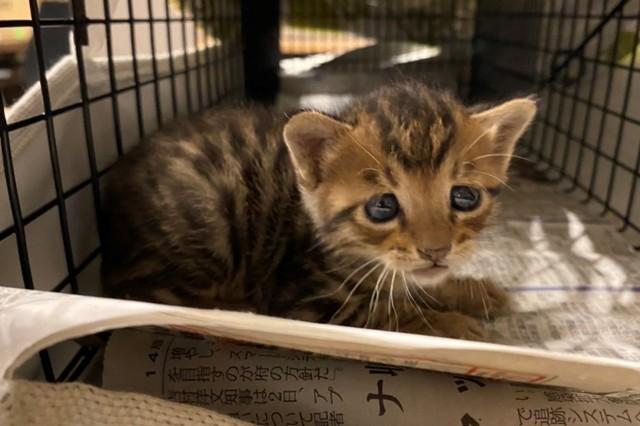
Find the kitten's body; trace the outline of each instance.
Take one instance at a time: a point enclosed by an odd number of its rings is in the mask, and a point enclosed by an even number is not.
[[[386,88],[354,103],[343,112],[338,121],[317,113],[301,113],[288,120],[262,109],[232,109],[208,112],[178,123],[135,149],[115,169],[107,191],[103,275],[107,292],[114,296],[199,307],[231,307],[298,319],[462,337],[479,338],[483,333],[475,321],[464,314],[484,315],[481,303],[466,295],[471,281],[450,281],[426,294],[423,285],[444,281],[444,275],[435,268],[445,256],[451,263],[467,257],[472,237],[483,228],[490,214],[493,194],[502,181],[513,145],[531,119],[531,105],[517,106],[516,119],[507,116],[510,111],[473,116],[451,98],[415,83]],[[394,193],[402,209],[393,220],[377,223],[367,219],[362,205],[377,194]],[[449,207],[449,189],[460,183],[476,186],[484,198],[478,210],[458,214]],[[506,299],[490,286],[488,308],[497,311]],[[498,138],[502,131],[509,133],[502,153]],[[432,295],[439,299],[439,305],[427,299]],[[488,126],[493,120],[502,125]]]
[[[154,137],[152,142],[140,144],[116,168],[107,193],[106,232],[103,269],[108,291],[114,296],[207,308],[222,306],[241,306],[261,312],[284,316],[302,299],[330,288],[329,277],[339,280],[341,276],[335,274],[310,282],[314,275],[335,266],[317,243],[310,220],[303,210],[292,164],[281,134],[286,119],[261,108],[239,108],[206,112],[175,124],[170,130]]]

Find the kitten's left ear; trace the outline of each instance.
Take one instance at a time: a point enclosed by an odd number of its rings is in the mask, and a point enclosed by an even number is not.
[[[286,124],[283,131],[284,140],[288,148],[298,176],[299,182],[308,189],[314,189],[322,179],[325,165],[330,152],[335,149],[337,143],[351,127],[321,113],[308,111],[296,114]]]
[[[514,150],[516,143],[531,123],[537,111],[536,100],[532,97],[511,100],[491,109],[470,115],[472,119],[477,121],[485,133],[481,146],[487,154],[498,154],[492,158],[491,164],[497,173],[505,174],[509,165],[510,157]]]

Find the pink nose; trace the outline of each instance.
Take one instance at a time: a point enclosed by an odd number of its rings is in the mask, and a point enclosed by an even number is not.
[[[427,260],[434,262],[440,261],[448,255],[451,250],[451,245],[447,246],[438,248],[429,248],[418,250],[421,257]]]

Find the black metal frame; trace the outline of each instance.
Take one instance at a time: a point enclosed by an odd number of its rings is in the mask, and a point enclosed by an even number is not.
[[[97,221],[99,218],[101,202],[100,180],[110,168],[98,169],[92,130],[91,104],[107,99],[111,100],[114,123],[116,149],[118,157],[124,154],[118,95],[134,91],[135,97],[139,137],[145,137],[141,88],[153,84],[155,100],[155,115],[159,126],[178,114],[177,97],[179,89],[185,91],[189,113],[197,111],[243,93],[242,70],[236,67],[241,57],[240,9],[229,0],[180,0],[181,17],[175,18],[169,16],[169,0],[165,0],[165,18],[154,18],[151,0],[147,1],[149,18],[133,18],[133,2],[128,0],[129,18],[117,19],[110,16],[109,0],[103,0],[104,19],[90,19],[85,16],[83,0],[71,1],[72,19],[49,19],[41,18],[37,0],[29,0],[32,20],[0,20],[0,28],[29,27],[33,30],[33,41],[37,57],[39,81],[43,104],[43,113],[8,124],[4,110],[6,105],[4,96],[0,92],[0,139],[5,177],[11,206],[13,225],[0,230],[0,241],[15,235],[21,271],[25,288],[35,289],[25,231],[26,226],[52,209],[57,208],[68,275],[52,289],[82,294],[76,278],[100,253],[98,246],[85,259],[76,259],[72,250],[67,213],[66,200],[84,188],[91,186]],[[88,44],[88,28],[93,25],[104,26],[106,38],[110,89],[107,93],[92,97],[88,93],[82,48],[75,49],[81,101],[54,110],[51,101],[45,67],[42,29],[49,27],[64,27],[72,31],[75,46]],[[45,123],[56,197],[26,216],[22,211],[11,153],[11,133],[42,122]],[[232,34],[233,45],[224,42],[221,49],[206,48],[195,55],[195,64],[190,64],[186,53],[184,69],[176,70],[173,54],[169,55],[170,73],[159,76],[156,58],[154,25],[166,24],[166,33],[170,49],[173,41],[169,29],[172,22],[182,23],[182,47],[187,50],[186,22],[195,21],[194,33],[197,25],[218,29],[226,34]],[[82,110],[83,131],[87,149],[90,174],[89,178],[67,190],[63,188],[54,123],[54,117],[75,110]],[[149,24],[153,78],[141,82],[136,60],[132,61],[135,84],[118,88],[115,72],[112,41],[112,24],[129,24],[132,57],[136,57],[136,24]],[[83,346],[56,378],[47,350],[40,353],[44,375],[48,381],[73,380],[96,352],[96,348]],[[172,112],[163,111],[160,99],[160,81],[170,79]],[[185,87],[181,89],[176,86],[176,76],[185,74]],[[197,100],[191,97],[192,76],[196,78]],[[187,17],[186,7],[191,7],[192,16]]]

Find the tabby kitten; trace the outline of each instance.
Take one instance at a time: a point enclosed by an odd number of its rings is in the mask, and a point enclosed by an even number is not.
[[[448,276],[451,269],[469,257],[474,237],[486,226],[506,174],[515,143],[532,120],[537,107],[531,99],[517,99],[481,112],[472,112],[448,95],[414,82],[387,86],[351,103],[337,118],[310,111],[297,113],[287,120],[264,109],[227,109],[207,112],[178,122],[132,150],[114,169],[108,182],[104,228],[103,280],[106,292],[111,296],[205,308],[224,307],[311,321],[474,339],[484,339],[484,330],[475,318],[502,311],[508,298],[492,283]],[[475,287],[484,292],[489,298],[473,297]]]

